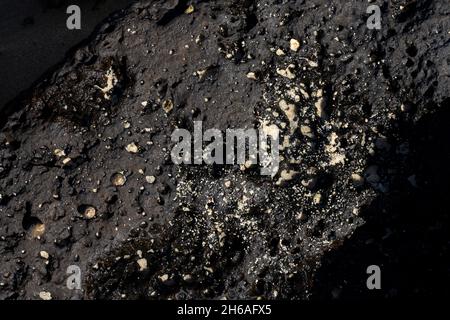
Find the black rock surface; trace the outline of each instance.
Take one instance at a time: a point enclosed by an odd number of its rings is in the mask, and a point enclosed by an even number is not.
[[[445,203],[449,188],[450,135],[447,127],[450,80],[450,8],[446,1],[390,1],[382,3],[382,29],[367,29],[367,1],[225,1],[143,1],[112,17],[61,68],[3,111],[0,138],[0,251],[1,299],[39,299],[40,292],[49,292],[54,299],[216,298],[315,299],[418,295],[433,295],[449,283],[448,250],[448,214]],[[258,168],[234,166],[174,165],[170,159],[171,135],[176,128],[193,129],[193,121],[203,120],[203,128],[260,128],[274,124],[282,131],[282,160],[279,172],[273,179],[259,174]],[[366,289],[366,266],[377,264],[383,271],[383,290],[374,293]],[[72,264],[82,268],[83,289],[75,292],[66,288],[66,270]],[[300,44],[297,51],[290,49],[293,38]],[[50,255],[43,259],[41,250]]]

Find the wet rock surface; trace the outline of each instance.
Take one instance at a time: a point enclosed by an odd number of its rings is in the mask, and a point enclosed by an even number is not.
[[[109,19],[87,45],[82,47],[57,71],[4,111],[0,136],[0,224],[1,276],[0,298],[7,299],[53,299],[218,298],[313,299],[370,296],[365,286],[366,266],[377,263],[387,270],[387,288],[378,294],[385,296],[432,294],[449,280],[449,269],[443,262],[448,255],[448,215],[443,204],[448,188],[449,133],[445,126],[449,101],[450,9],[446,1],[390,1],[383,4],[382,30],[367,29],[367,2],[361,1],[226,1],[143,1]],[[170,159],[171,135],[176,127],[193,131],[193,122],[202,120],[204,128],[262,128],[276,125],[281,131],[280,170],[274,178],[260,175],[257,167],[193,165],[174,165]],[[71,291],[65,286],[67,266],[79,265],[83,276],[83,291]],[[412,284],[403,279],[402,272],[409,276],[418,273],[424,277]]]

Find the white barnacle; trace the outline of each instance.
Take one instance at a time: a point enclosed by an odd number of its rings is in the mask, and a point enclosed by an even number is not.
[[[106,76],[107,83],[105,87],[103,87],[103,88],[97,85],[95,87],[102,91],[106,100],[110,100],[111,96],[110,95],[111,92],[114,88],[118,82],[117,76],[116,75],[112,67],[110,67],[106,73],[105,78]]]

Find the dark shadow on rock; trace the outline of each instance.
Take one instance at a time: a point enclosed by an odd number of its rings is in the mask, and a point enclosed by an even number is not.
[[[450,210],[448,202],[450,198],[450,99],[447,99],[436,113],[424,116],[416,125],[405,125],[401,130],[401,135],[410,142],[410,158],[403,165],[404,175],[396,179],[395,187],[388,193],[378,196],[372,204],[360,213],[367,222],[346,241],[340,249],[329,253],[324,257],[322,266],[315,278],[316,285],[312,297],[316,299],[344,299],[401,298],[441,298],[448,297],[450,292],[450,221]],[[366,284],[369,275],[365,272],[370,265],[378,265],[381,270],[381,290],[368,290]],[[417,187],[412,186],[417,182]]]

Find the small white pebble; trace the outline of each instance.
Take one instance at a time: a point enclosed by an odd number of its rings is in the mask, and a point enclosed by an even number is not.
[[[276,55],[279,56],[284,56],[285,54],[285,52],[281,49],[277,49],[276,51]]]
[[[43,300],[52,300],[52,297],[50,292],[47,292],[43,291],[39,293],[39,297]]]
[[[146,179],[147,183],[152,184],[156,181],[156,177],[154,176],[146,176]]]
[[[253,72],[249,72],[247,75],[247,77],[248,79],[257,80],[256,74]]]
[[[295,39],[291,39],[290,42],[290,49],[295,52],[297,52],[300,47],[300,43],[299,41]]]
[[[159,279],[163,282],[167,281],[169,279],[169,275],[167,274],[163,274],[165,275],[159,276]]]
[[[192,279],[192,276],[189,274],[187,274],[183,276],[183,280],[185,281],[188,281]]]
[[[143,271],[147,269],[147,260],[148,259],[142,258],[138,260],[137,261],[138,266],[139,264],[140,270],[141,271]]]
[[[117,173],[113,175],[112,179],[111,179],[114,186],[121,186],[125,185],[127,179],[126,178],[122,173]]]
[[[322,201],[322,195],[319,193],[318,193],[314,195],[313,199],[313,203],[317,205],[321,203]]]
[[[96,209],[93,207],[90,206],[88,207],[84,210],[84,216],[88,219],[93,219],[96,215]]]
[[[55,148],[54,153],[57,157],[62,157],[66,156],[65,151],[61,149],[56,149]]]
[[[137,153],[139,152],[139,148],[134,142],[129,144],[126,147],[126,151],[130,153]]]

